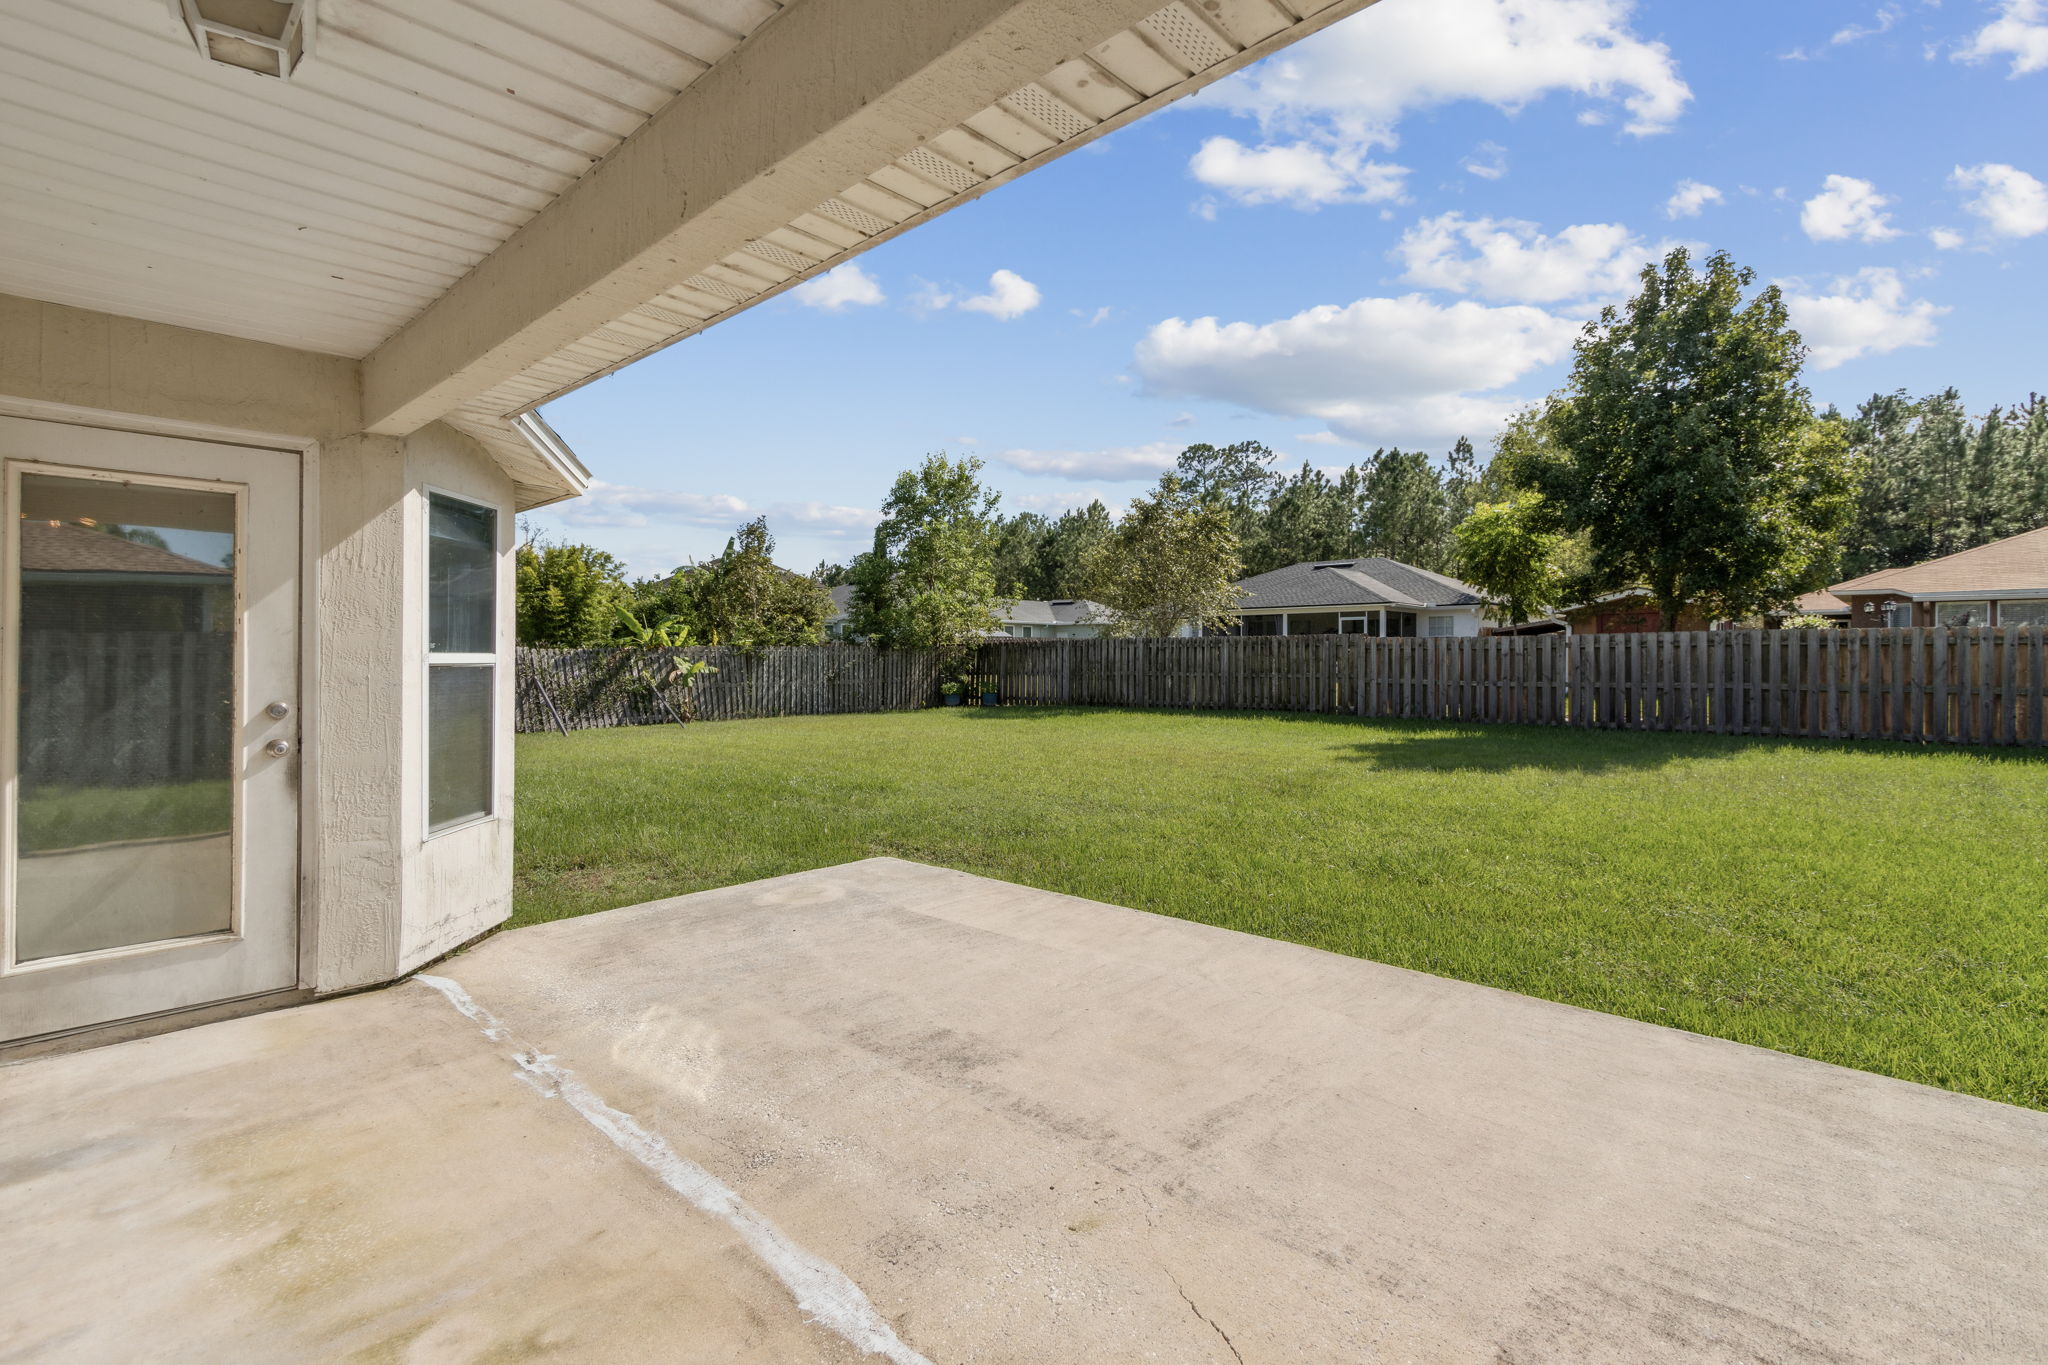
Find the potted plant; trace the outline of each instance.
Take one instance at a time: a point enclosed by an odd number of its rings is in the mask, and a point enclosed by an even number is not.
[[[981,693],[981,704],[985,707],[993,707],[999,705],[999,695],[993,683],[985,684]]]
[[[957,680],[947,680],[940,685],[944,706],[958,706],[962,704],[963,684]]]

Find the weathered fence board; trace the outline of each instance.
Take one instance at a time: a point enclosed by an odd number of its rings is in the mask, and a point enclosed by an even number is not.
[[[522,648],[517,653],[516,726],[522,732],[673,723],[684,716],[712,720],[913,710],[936,702],[942,662],[935,651],[907,650],[881,651],[852,644],[746,650],[724,647],[648,650],[612,648],[565,650]],[[713,666],[687,687],[661,685],[673,660],[700,660]]]
[[[2048,630],[2020,628],[1757,631],[1439,639],[1320,636],[1130,641],[1111,640],[999,641],[981,647],[977,667],[981,684],[999,693],[1003,703],[1270,710],[1622,729],[2042,746],[2048,739]]]
[[[976,680],[1007,704],[1263,710],[1597,728],[2037,746],[2048,744],[2048,630],[1985,628],[1720,632],[1439,639],[1318,636],[1147,640],[997,641],[980,647]],[[943,660],[933,651],[888,651],[835,645],[754,650],[519,650],[517,724],[521,732],[671,723],[681,716],[708,720],[919,709],[937,703]],[[689,688],[655,686],[673,655],[714,665]]]

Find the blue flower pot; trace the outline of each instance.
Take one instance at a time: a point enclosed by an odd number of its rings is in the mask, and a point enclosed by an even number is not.
[[[993,707],[999,705],[999,695],[996,691],[988,690],[981,693],[981,704],[986,707]]]
[[[947,706],[959,706],[963,704],[963,697],[959,694],[943,694],[943,704]]]

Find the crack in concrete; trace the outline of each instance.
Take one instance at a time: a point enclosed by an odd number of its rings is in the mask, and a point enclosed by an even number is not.
[[[895,1365],[933,1365],[901,1340],[857,1284],[836,1266],[802,1247],[711,1172],[681,1156],[663,1137],[605,1101],[553,1057],[519,1045],[503,1022],[475,1001],[461,985],[449,978],[420,974],[414,981],[435,991],[479,1027],[486,1039],[511,1048],[518,1075],[543,1095],[564,1102],[619,1149],[693,1206],[728,1225],[788,1291],[805,1318],[835,1333],[866,1354],[882,1356]]]
[[[1179,1294],[1194,1315],[1217,1334],[1239,1365],[1244,1365],[1244,1358],[1228,1334],[1212,1319],[1202,1311],[1188,1294],[1177,1278],[1169,1271],[1168,1276]]]

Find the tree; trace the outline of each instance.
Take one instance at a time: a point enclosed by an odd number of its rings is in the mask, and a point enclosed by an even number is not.
[[[1229,510],[1233,531],[1242,547],[1258,540],[1260,518],[1284,479],[1271,468],[1277,454],[1258,441],[1245,441],[1222,447],[1205,444],[1188,445],[1177,458],[1175,472],[1192,498],[1218,500]]]
[[[1641,273],[1642,289],[1622,310],[1609,306],[1580,336],[1567,389],[1546,418],[1556,448],[1521,464],[1517,478],[1542,494],[1542,530],[1584,532],[1595,572],[1607,586],[1644,588],[1670,631],[1689,601],[1715,617],[1740,618],[1779,606],[1829,579],[1851,507],[1855,469],[1840,420],[1816,418],[1799,376],[1805,353],[1776,285],[1743,300],[1755,276],[1719,252],[1697,273],[1683,247]]]
[[[1489,598],[1489,615],[1510,624],[1525,622],[1559,601],[1565,579],[1556,562],[1564,537],[1540,529],[1545,519],[1540,513],[1538,496],[1531,493],[1518,502],[1480,503],[1455,529],[1461,578]]]
[[[883,519],[876,529],[871,550],[858,557],[851,568],[850,634],[885,647],[915,647],[957,650],[971,646],[1000,626],[994,609],[999,599],[993,566],[997,496],[980,486],[980,459],[951,460],[942,453],[929,456],[919,468],[900,474],[883,506]]]
[[[1084,508],[1069,510],[1053,521],[1049,532],[1041,547],[1039,580],[1045,599],[1072,599],[1086,596],[1088,564],[1100,545],[1114,532],[1115,522],[1103,504],[1097,499]]]
[[[700,565],[687,566],[672,576],[676,613],[704,643],[756,647],[813,644],[823,641],[825,622],[834,609],[828,590],[815,578],[783,569],[772,562],[775,541],[763,516],[744,524],[717,558]]]
[[[1438,573],[1448,569],[1454,556],[1453,519],[1449,494],[1443,477],[1424,452],[1395,449],[1377,451],[1364,466],[1362,478],[1362,505],[1359,526],[1360,554],[1390,558]]]
[[[1278,486],[1257,523],[1257,541],[1244,549],[1246,575],[1265,573],[1299,562],[1355,557],[1360,551],[1359,523],[1362,499],[1361,476],[1356,466],[1347,468],[1335,479],[1305,462],[1299,472]]]
[[[1218,494],[1198,495],[1177,474],[1164,475],[1152,496],[1135,499],[1113,533],[1099,546],[1090,560],[1087,595],[1110,609],[1107,631],[1114,635],[1169,637],[1186,625],[1207,626],[1228,623],[1243,594],[1234,584],[1242,569],[1231,507]]]
[[[822,559],[812,571],[810,576],[827,589],[843,585],[850,582],[848,565]]]
[[[1981,418],[1971,418],[1955,388],[1914,400],[1902,392],[1872,395],[1846,424],[1848,441],[1865,469],[1850,526],[1844,537],[1844,577],[1902,566],[1969,548],[2048,524],[2048,400],[2032,394],[2026,403],[1989,409]]]
[[[549,543],[537,537],[529,537],[515,551],[515,611],[518,642],[523,645],[562,648],[583,647],[607,643],[617,626],[616,608],[627,600],[622,564],[612,555],[585,545]]]
[[[1046,582],[1044,550],[1052,531],[1052,523],[1039,513],[1025,512],[1012,517],[997,519],[993,565],[998,591],[1013,599],[1042,600],[1056,595]]]

